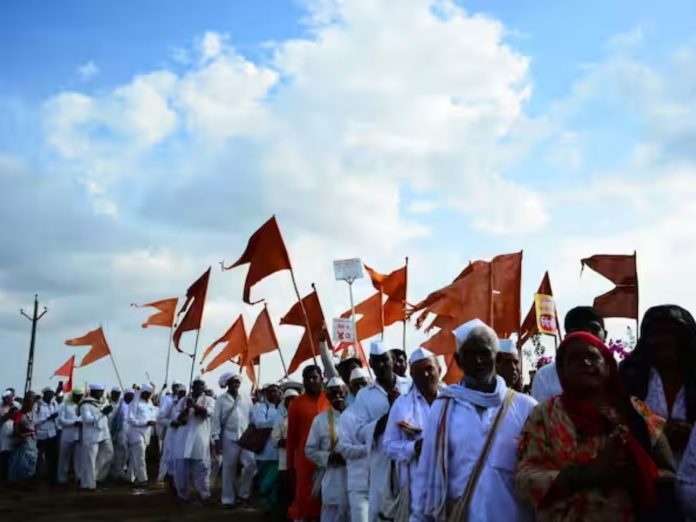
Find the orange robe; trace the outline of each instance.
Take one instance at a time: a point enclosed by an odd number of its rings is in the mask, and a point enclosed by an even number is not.
[[[286,442],[287,456],[287,470],[294,470],[296,483],[294,500],[289,509],[288,515],[291,520],[305,519],[319,519],[321,510],[321,500],[312,497],[312,476],[316,468],[315,464],[306,458],[305,445],[313,420],[316,416],[329,408],[330,404],[323,391],[318,397],[313,397],[305,393],[300,396],[291,404],[288,414],[288,429]]]

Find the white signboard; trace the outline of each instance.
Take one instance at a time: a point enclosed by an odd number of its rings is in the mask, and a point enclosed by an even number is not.
[[[335,280],[344,280],[350,282],[363,277],[362,261],[358,258],[353,259],[337,260],[334,261]]]
[[[333,339],[336,344],[343,343],[355,343],[355,336],[352,319],[334,318],[333,321]]]

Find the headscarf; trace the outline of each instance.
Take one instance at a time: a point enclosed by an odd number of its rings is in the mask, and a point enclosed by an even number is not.
[[[561,401],[566,412],[579,432],[585,435],[595,436],[603,434],[607,435],[620,428],[616,419],[611,418],[597,407],[570,388],[565,375],[565,359],[569,345],[576,341],[583,341],[598,349],[609,369],[607,388],[608,395],[617,400],[627,416],[628,429],[620,430],[625,449],[635,465],[638,481],[638,490],[635,500],[639,509],[643,512],[651,509],[657,501],[656,481],[658,477],[658,470],[649,453],[650,443],[645,422],[632,405],[619,377],[617,364],[612,352],[599,338],[587,332],[575,332],[566,336],[558,348],[556,367],[562,389]]]
[[[680,347],[680,353],[683,383],[685,394],[687,417],[688,422],[696,422],[696,322],[690,312],[678,305],[658,305],[647,310],[642,320],[639,339],[635,348],[620,365],[620,373],[629,393],[643,400],[647,397],[650,378],[650,371],[651,367],[646,340],[649,336],[655,321],[669,319],[682,326],[686,335],[685,345]]]

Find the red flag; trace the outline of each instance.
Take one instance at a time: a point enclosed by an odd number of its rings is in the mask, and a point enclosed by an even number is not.
[[[138,307],[152,307],[158,309],[159,311],[150,316],[142,325],[142,328],[146,328],[149,326],[156,326],[171,327],[174,325],[176,313],[176,306],[178,302],[178,298],[171,298],[140,305],[131,305]]]
[[[530,309],[522,323],[520,329],[520,333],[518,341],[518,347],[523,346],[530,338],[538,333],[538,329],[535,303],[532,302]],[[553,294],[549,275],[547,270],[544,275],[539,287],[537,293],[552,296]],[[561,327],[556,313],[556,322],[559,328]]]
[[[184,332],[200,329],[202,317],[208,286],[210,271],[210,267],[187,289],[186,300],[178,315],[185,313],[183,318],[174,331],[173,337],[175,349],[181,353],[183,353],[179,346],[181,336]]]
[[[90,351],[85,355],[80,363],[79,367],[83,367],[111,354],[110,350],[101,327],[99,327],[81,337],[65,341],[65,344],[69,346],[91,346]]]
[[[244,285],[243,298],[244,302],[250,304],[250,291],[252,286],[266,277],[278,271],[291,268],[290,260],[275,217],[274,215],[252,235],[242,256],[233,264],[228,267],[224,267],[225,271],[244,264],[250,264]]]
[[[597,255],[581,260],[581,265],[589,267],[615,284],[615,288],[595,298],[593,307],[604,317],[617,317],[638,319],[638,283],[636,263],[636,252],[632,255]]]
[[[68,379],[66,383],[63,387],[63,391],[66,393],[70,393],[72,390],[73,373],[75,365],[75,356],[73,355],[60,367],[54,372],[53,377],[57,376],[66,377]]]
[[[213,347],[222,342],[228,343],[223,348],[204,370],[206,373],[212,371],[224,363],[230,361],[235,357],[240,355],[247,350],[247,338],[242,315],[240,315],[227,332],[207,349],[204,355],[204,358]]]
[[[372,337],[382,332],[382,294],[378,292],[356,305],[355,310],[356,315],[361,315],[360,319],[356,321],[356,334],[359,341]],[[343,318],[349,318],[353,311],[349,309],[340,316]]]
[[[280,324],[296,325],[305,327],[305,331],[301,339],[295,354],[288,369],[288,373],[292,373],[299,368],[300,364],[305,361],[316,356],[319,352],[319,340],[321,332],[324,326],[324,317],[316,291],[313,291],[302,299],[312,334],[311,337],[306,327],[307,323],[300,302],[295,303],[281,320]]]
[[[264,307],[258,316],[249,335],[248,344],[248,357],[253,358],[259,357],[262,354],[268,353],[279,348],[279,344],[275,334],[268,310]]]

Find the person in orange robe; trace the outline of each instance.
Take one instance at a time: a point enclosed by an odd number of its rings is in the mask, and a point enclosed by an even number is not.
[[[295,497],[288,511],[288,515],[291,520],[319,520],[321,509],[321,500],[312,497],[313,474],[316,468],[315,464],[306,458],[305,445],[313,420],[316,416],[329,408],[330,404],[322,388],[323,375],[320,367],[312,365],[304,368],[303,373],[303,381],[305,392],[301,395],[291,404],[288,414],[288,428],[286,444],[287,454],[287,468],[294,471],[295,487]]]

